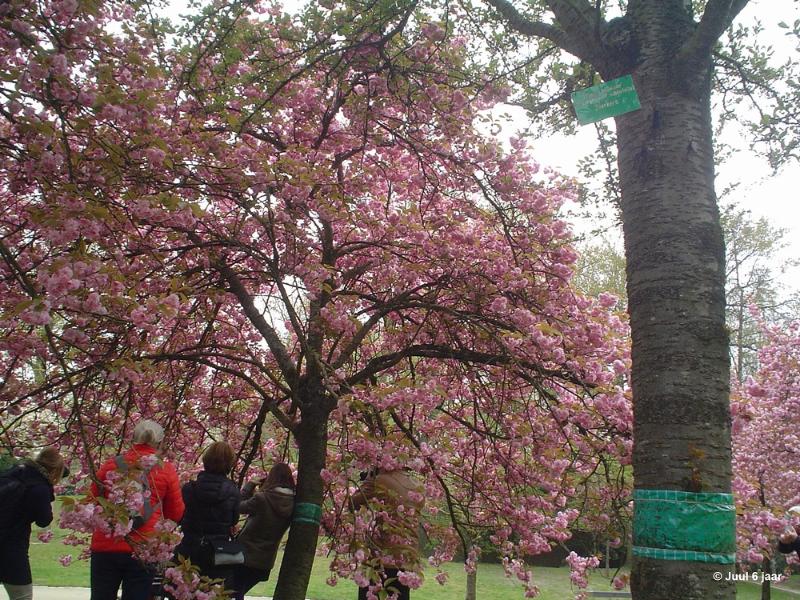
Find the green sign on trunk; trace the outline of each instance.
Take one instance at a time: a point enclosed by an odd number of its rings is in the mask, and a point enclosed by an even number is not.
[[[641,107],[631,76],[627,75],[623,77],[572,93],[572,100],[579,123],[583,125],[636,110]]]
[[[734,564],[736,555],[736,510],[732,493],[696,493],[672,490],[635,489],[633,494],[634,502],[634,519],[633,528],[634,538],[633,555],[663,560],[704,562],[722,564]]]

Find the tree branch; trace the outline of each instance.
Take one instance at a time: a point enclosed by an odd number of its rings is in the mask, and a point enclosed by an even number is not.
[[[278,366],[288,385],[293,391],[297,390],[299,379],[297,370],[286,348],[275,330],[267,321],[255,305],[252,296],[233,269],[220,257],[212,254],[212,264],[228,283],[229,291],[236,297],[249,320],[262,336],[274,357]],[[194,233],[188,231],[188,237],[197,244],[201,243],[200,238]]]
[[[486,0],[488,4],[492,6],[512,29],[528,37],[539,37],[547,39],[559,45],[563,40],[564,32],[559,30],[552,26],[542,22],[529,20],[525,17],[507,0]]]
[[[732,23],[736,17],[743,9],[748,4],[749,0],[709,0],[696,31],[687,41],[678,56],[678,60],[684,64],[691,63],[699,59],[703,59],[709,55],[722,34]]]
[[[372,358],[362,370],[354,374],[345,380],[347,385],[351,387],[363,383],[382,371],[392,367],[407,358],[433,358],[479,364],[489,366],[515,366],[521,371],[533,371],[544,377],[562,379],[582,386],[586,385],[577,376],[568,372],[544,368],[540,365],[505,354],[499,354],[475,351],[464,348],[455,348],[443,345],[431,344],[410,345],[404,349],[394,353],[386,354]]]

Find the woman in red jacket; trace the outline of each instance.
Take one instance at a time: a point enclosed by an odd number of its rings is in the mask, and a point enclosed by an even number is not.
[[[118,590],[122,585],[122,600],[148,600],[155,572],[152,567],[143,563],[133,556],[132,544],[147,537],[160,519],[165,518],[178,522],[183,517],[184,507],[177,473],[173,465],[163,460],[156,460],[164,435],[163,427],[153,421],[143,420],[136,425],[133,434],[133,447],[121,456],[112,458],[105,462],[97,472],[97,480],[106,485],[98,486],[95,482],[91,486],[92,496],[107,495],[110,482],[108,474],[122,469],[137,469],[144,465],[153,465],[148,470],[146,466],[152,512],[141,525],[135,528],[124,538],[112,537],[96,529],[92,537],[90,569],[91,600],[116,600]]]

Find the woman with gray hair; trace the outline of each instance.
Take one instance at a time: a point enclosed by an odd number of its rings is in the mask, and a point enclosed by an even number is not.
[[[154,569],[134,558],[132,544],[145,539],[154,531],[156,523],[163,517],[179,523],[185,510],[177,473],[172,464],[162,459],[158,455],[164,436],[164,429],[157,423],[150,420],[142,420],[134,427],[132,447],[125,453],[108,459],[97,472],[97,481],[92,483],[90,492],[93,497],[107,496],[111,481],[109,474],[113,472],[138,471],[146,478],[151,497],[145,500],[143,514],[134,518],[134,529],[124,538],[113,537],[95,529],[91,543],[90,577],[91,600],[116,600],[118,589],[122,586],[122,600],[148,600],[155,573]]]

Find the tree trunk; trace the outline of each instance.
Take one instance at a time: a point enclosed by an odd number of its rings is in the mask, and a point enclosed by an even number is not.
[[[477,584],[477,564],[474,571],[467,571],[466,585],[465,600],[476,600]]]
[[[284,555],[274,595],[275,600],[304,600],[315,556],[320,524],[313,522],[313,518],[298,519],[300,512],[297,508],[301,505],[322,506],[324,485],[320,474],[326,463],[328,410],[321,406],[315,405],[303,412],[302,420],[296,431],[296,438],[298,445],[298,465],[297,492],[295,500],[295,514],[291,525]]]
[[[633,74],[642,109],[617,117],[617,128],[629,305],[632,339],[632,384],[634,403],[634,480],[637,490],[678,490],[690,492],[730,492],[731,481],[728,336],[725,324],[724,244],[714,189],[714,170],[710,108],[710,69],[707,63],[691,73],[676,73],[660,48],[642,46],[642,61]],[[634,557],[631,587],[636,600],[721,600],[735,597],[734,582],[714,581],[714,572],[721,572],[724,581],[730,565]],[[669,44],[651,31],[641,37],[643,44]],[[675,35],[675,30],[660,35]]]
[[[761,600],[771,600],[771,581],[766,576],[762,582],[761,589]],[[773,568],[771,558],[765,557],[762,563],[762,572],[765,574],[773,574]]]

